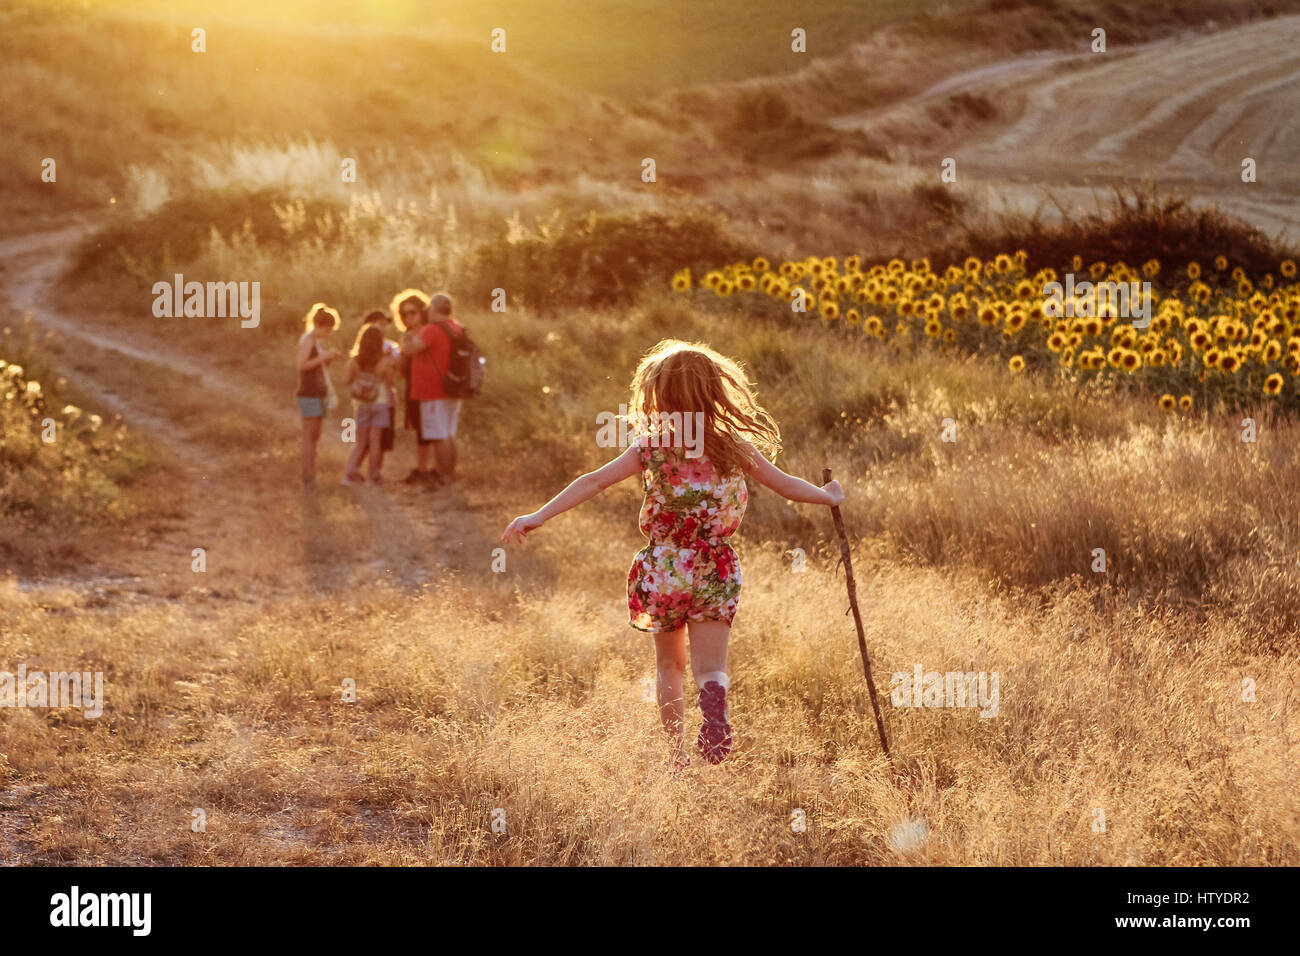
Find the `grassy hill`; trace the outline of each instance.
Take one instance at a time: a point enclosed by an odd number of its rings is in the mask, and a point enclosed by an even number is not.
[[[540,315],[465,314],[491,359],[490,390],[462,418],[462,497],[391,489],[363,499],[336,485],[303,502],[293,482],[294,428],[254,362],[222,369],[238,388],[151,391],[150,408],[209,451],[193,469],[184,526],[166,544],[122,543],[92,563],[148,569],[133,592],[0,588],[4,654],[36,667],[73,659],[112,674],[104,719],[46,721],[26,710],[0,722],[0,781],[14,787],[59,780],[33,798],[19,856],[27,862],[626,864],[1269,864],[1294,862],[1294,793],[1285,774],[1295,746],[1269,716],[1298,676],[1291,638],[1300,610],[1293,565],[1297,425],[1265,420],[1258,445],[1241,444],[1237,419],[1213,414],[1168,417],[1148,403],[1057,390],[988,362],[890,351],[863,338],[758,319],[744,309],[657,294],[632,309],[588,312],[564,324]],[[781,466],[812,479],[829,464],[849,492],[844,508],[897,767],[879,758],[824,509],[790,505],[757,487],[737,542],[746,582],[731,655],[737,751],[724,767],[669,781],[645,684],[653,655],[622,617],[627,563],[638,546],[633,482],[544,527],[495,574],[492,555],[502,526],[614,452],[594,445],[595,413],[616,408],[640,351],[665,335],[702,339],[748,363],[786,438]],[[889,679],[916,667],[1000,672],[1000,717],[889,706]],[[205,430],[218,415],[244,418],[256,436],[227,446]],[[177,807],[207,809],[206,834],[176,824]],[[330,436],[323,445],[323,474],[336,474],[346,449]],[[207,548],[207,574],[190,573],[190,546]],[[795,807],[812,821],[805,839],[787,825]],[[899,839],[907,819],[925,820],[925,838]],[[509,831],[495,838],[486,821],[504,807]],[[358,704],[339,699],[342,679],[357,681]],[[943,418],[959,423],[955,445],[940,440]],[[392,473],[409,467],[409,441],[401,440]],[[169,374],[163,365],[131,370],[141,381]],[[1109,573],[1094,572],[1094,547],[1106,548]],[[1258,704],[1241,701],[1245,677],[1258,686]],[[1106,811],[1106,834],[1091,831],[1096,806]]]
[[[1257,398],[1166,413],[1142,389],[1009,368],[995,327],[969,348],[927,344],[928,331],[877,337],[852,324],[699,288],[701,273],[744,258],[870,253],[868,258],[1012,254],[1023,243],[1033,267],[1066,268],[1071,253],[1181,270],[1218,252],[1266,274],[1288,253],[1236,222],[1166,214],[1073,222],[1061,226],[953,215],[859,138],[821,139],[836,96],[859,108],[924,86],[934,72],[1066,41],[1094,10],[1137,36],[1263,10],[1263,4],[994,3],[910,20],[873,40],[916,44],[855,64],[850,28],[829,2],[807,5],[812,40],[833,34],[841,49],[804,74],[764,55],[787,31],[777,4],[712,7],[590,4],[581,18],[549,0],[521,7],[505,62],[479,43],[493,6],[452,6],[443,31],[418,3],[233,5],[210,23],[207,54],[189,52],[189,30],[210,8],[187,0],[122,15],[112,3],[11,4],[0,16],[0,97],[14,133],[0,163],[10,233],[83,217],[92,229],[40,254],[6,252],[3,276],[60,335],[0,345],[3,424],[24,434],[0,450],[25,476],[0,486],[0,505],[25,515],[0,554],[23,578],[0,580],[0,661],[105,671],[109,690],[102,720],[22,708],[0,718],[0,837],[18,862],[254,864],[738,864],[1295,865],[1300,830],[1288,696],[1298,680],[1300,425]],[[597,415],[618,410],[639,356],[668,336],[703,341],[745,363],[783,432],[782,468],[815,481],[828,465],[847,490],[844,512],[896,764],[879,755],[826,509],[791,504],[756,486],[736,543],[746,578],[731,653],[736,750],[728,763],[669,778],[652,698],[653,651],[626,623],[627,564],[640,546],[635,479],[553,522],[496,568],[502,528],[617,451],[596,444]],[[316,492],[301,492],[292,352],[297,320],[318,299],[341,307],[345,348],[364,314],[406,285],[446,288],[489,360],[487,390],[462,415],[458,490],[432,493],[398,483],[415,458],[410,433],[401,433],[382,488],[341,488],[343,407],[326,420]],[[263,324],[153,318],[151,284],[174,273],[263,283]],[[123,408],[128,433],[57,464],[36,436],[30,379],[87,411],[111,397]],[[891,677],[915,669],[999,672],[999,716],[889,704]],[[56,552],[58,577],[9,558],[35,543]],[[45,155],[60,158],[57,185],[33,180]],[[667,287],[683,266],[696,277],[689,295]],[[336,23],[304,26],[303,13],[337,9]],[[657,84],[715,79],[660,99]],[[659,158],[660,182],[640,181],[644,156]],[[846,8],[877,24],[897,7]],[[359,159],[356,185],[338,177],[347,156]],[[1242,441],[1242,415],[1257,419],[1257,441]],[[507,312],[488,307],[495,287],[508,291]],[[207,811],[207,831],[189,829],[192,808]],[[506,810],[507,833],[488,827],[495,808]],[[1226,297],[1245,317],[1253,294]]]

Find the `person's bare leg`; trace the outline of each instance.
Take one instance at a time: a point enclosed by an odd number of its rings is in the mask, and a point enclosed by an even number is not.
[[[367,439],[369,429],[367,429],[357,436],[352,451],[349,456],[345,470],[345,475],[360,475],[362,464],[369,450],[369,443]]]
[[[433,445],[429,443],[417,444],[417,469],[422,472],[429,472],[429,460]]]
[[[443,477],[449,479],[453,477],[456,454],[455,442],[454,438],[435,440],[434,446],[438,469]]]
[[[369,442],[367,442],[364,435],[357,435],[357,442],[352,455],[349,458],[347,469],[348,473],[353,474],[361,474],[363,466],[369,456],[370,448]]]
[[[721,621],[691,621],[689,625],[690,651],[692,671],[698,684],[702,677],[717,673],[726,674],[729,637],[731,625]]]
[[[315,476],[316,446],[321,434],[324,419],[307,417],[302,419],[302,478],[304,482],[313,480]]]
[[[381,476],[382,460],[383,454],[381,449],[383,428],[371,427],[368,431],[368,440],[367,445],[369,453],[369,476],[372,481],[378,481]],[[358,462],[358,471],[361,466]]]
[[[675,762],[681,752],[684,716],[683,681],[686,662],[685,629],[680,626],[677,630],[655,633],[657,698],[663,730],[669,736],[673,749],[672,758]]]
[[[387,429],[380,429],[380,449],[378,453],[379,471],[381,474],[384,461],[386,457],[386,452],[383,447],[383,432]],[[395,407],[390,407],[390,422],[395,422]]]

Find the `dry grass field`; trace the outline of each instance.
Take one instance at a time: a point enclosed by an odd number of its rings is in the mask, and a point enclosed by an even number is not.
[[[601,58],[571,59],[538,12],[520,28],[550,52],[490,65],[468,11],[441,33],[410,28],[404,3],[383,4],[393,22],[307,27],[290,4],[272,30],[237,3],[196,65],[185,4],[123,15],[110,4],[21,3],[2,14],[0,100],[15,119],[0,253],[0,670],[103,672],[103,715],[65,708],[0,707],[0,863],[155,865],[1300,865],[1300,646],[1300,435],[1293,372],[1261,342],[1251,361],[1286,378],[1280,400],[1211,376],[1184,413],[1159,408],[1162,379],[1089,376],[1040,364],[1013,375],[1001,346],[971,337],[947,348],[923,335],[888,335],[700,288],[704,273],[741,260],[861,255],[863,267],[931,255],[937,268],[1024,247],[1031,269],[1069,270],[1068,250],[1134,266],[1159,258],[1163,281],[1222,252],[1265,302],[1223,284],[1245,321],[1269,308],[1300,348],[1290,212],[1253,198],[1203,219],[1089,193],[1102,218],[1011,212],[990,199],[994,145],[1042,106],[1017,66],[994,116],[958,103],[950,134],[978,159],[980,186],[938,184],[944,114],[922,109],[943,77],[1043,52],[1076,56],[1092,14],[1120,23],[1114,43],[1170,43],[1191,30],[1247,61],[1267,10],[1226,2],[1151,6],[1147,21],[1107,6],[991,3],[881,12],[810,67],[766,62],[764,30],[789,46],[780,10],[760,3],[749,44],[733,40],[692,84],[701,51],[634,81]],[[503,528],[615,453],[596,444],[597,415],[619,409],[641,354],[668,337],[704,342],[744,363],[784,434],[779,466],[818,484],[824,466],[842,483],[857,587],[894,760],[880,753],[828,509],[786,502],[756,484],[736,540],[745,582],[730,646],[732,756],[672,775],[653,697],[654,646],[626,623],[627,566],[638,549],[639,482],[627,481],[499,555]],[[350,347],[364,313],[405,287],[445,288],[488,358],[488,388],[462,414],[458,485],[437,492],[402,485],[415,445],[400,429],[384,487],[342,488],[341,408],[326,421],[316,490],[300,488],[292,350],[308,305],[327,301],[344,315],[332,345]],[[150,287],[174,275],[262,283],[262,321],[153,318]],[[916,670],[997,674],[993,708],[895,706],[890,685]],[[1176,194],[1196,210],[1232,188],[1186,159],[1201,139],[1174,121],[1149,131],[1181,156]],[[1074,189],[1073,170],[1036,145],[1029,177]],[[1290,143],[1295,118],[1251,112],[1252,135]],[[811,5],[824,36],[854,29],[836,4]],[[599,3],[586,29],[617,39],[619,18]],[[438,97],[408,79],[439,61]],[[58,185],[38,180],[45,155],[60,157]],[[361,182],[339,181],[345,157],[360,157]],[[659,158],[660,182],[641,181],[642,157]],[[61,439],[42,442],[41,420],[54,415]],[[687,295],[669,286],[683,268],[696,278]],[[688,675],[688,739],[699,716]]]

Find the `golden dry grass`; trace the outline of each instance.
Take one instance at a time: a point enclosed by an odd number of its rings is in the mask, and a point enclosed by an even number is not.
[[[104,671],[107,701],[97,721],[68,710],[0,709],[0,858],[21,863],[378,864],[1047,864],[1294,865],[1300,862],[1293,691],[1299,678],[1300,534],[1288,504],[1300,497],[1300,424],[1262,417],[1259,443],[1240,443],[1239,416],[1204,411],[1171,420],[1144,398],[1066,392],[996,362],[893,351],[876,343],[651,293],[627,309],[548,315],[458,300],[457,309],[491,357],[490,389],[463,417],[459,493],[341,489],[337,418],[326,427],[317,495],[299,495],[289,350],[302,305],[322,297],[345,308],[344,346],[362,313],[407,283],[453,288],[469,250],[565,212],[704,212],[775,248],[952,238],[883,161],[840,156],[801,171],[756,170],[717,144],[742,88],[687,91],[667,106],[617,107],[491,66],[453,41],[324,34],[300,57],[301,36],[234,28],[228,61],[246,73],[266,56],[297,65],[281,89],[259,79],[232,102],[186,52],[187,26],[135,19],[92,59],[101,14],[68,25],[27,4],[12,20],[9,100],[33,104],[10,164],[16,181],[50,141],[77,175],[57,194],[30,183],[12,197],[12,231],[115,204],[97,259],[58,288],[29,288],[31,302],[85,326],[48,345],[51,362],[89,396],[117,396],[136,442],[150,442],[152,512],[79,540],[58,573],[0,577],[0,669]],[[624,576],[637,547],[635,488],[623,487],[544,529],[497,574],[490,566],[501,528],[610,453],[591,442],[595,414],[616,409],[638,356],[661,337],[701,339],[749,364],[788,441],[779,464],[810,479],[829,463],[845,487],[863,611],[896,762],[880,756],[825,511],[755,492],[738,544],[746,582],[731,648],[733,757],[674,778],[646,683],[654,671],[649,639],[626,625]],[[816,92],[814,118],[920,90],[951,68],[980,65],[1007,49],[968,49],[971,17],[932,20],[770,85],[791,97]],[[383,189],[345,197],[331,172],[357,139],[424,143],[440,129],[403,95],[377,98],[370,63],[427,59],[434,51],[468,78],[435,115],[457,150],[413,158],[386,144],[361,157]],[[207,323],[142,324],[149,284],[172,269],[277,282],[260,338]],[[915,668],[999,673],[999,714],[891,706],[890,676]],[[132,88],[113,150],[75,134],[99,115],[93,95],[144,55],[174,97],[160,106],[149,83]],[[933,31],[897,53],[898,86],[840,100],[881,64],[871,50]],[[575,152],[570,115],[600,115],[583,172],[556,172]],[[649,142],[678,187],[647,195],[636,174]],[[1016,8],[1011,50],[1034,46],[1034,10]],[[308,118],[296,138],[279,138],[286,101]],[[412,465],[408,435],[386,468],[390,482]],[[237,143],[210,134],[236,115],[245,133]],[[320,218],[294,212],[301,196],[334,209]],[[262,190],[273,190],[288,219],[268,217]],[[956,445],[939,441],[940,421],[958,422]],[[207,572],[191,571],[193,547],[207,549]],[[112,352],[114,342],[153,354],[152,361]],[[1090,570],[1096,546],[1109,555],[1106,575]],[[808,571],[794,571],[791,549],[807,551]],[[11,295],[26,267],[5,271]]]
[[[732,648],[734,756],[671,778],[654,704],[644,700],[653,652],[625,623],[623,581],[637,541],[632,487],[555,521],[494,575],[490,551],[505,520],[554,491],[553,468],[525,449],[485,473],[484,432],[520,427],[487,419],[467,435],[466,492],[429,501],[398,488],[358,500],[329,488],[309,507],[287,486],[292,459],[251,474],[238,449],[215,442],[205,486],[216,507],[177,532],[165,580],[157,551],[142,583],[0,591],[0,660],[45,669],[105,670],[108,707],[97,722],[63,710],[0,713],[0,770],[9,852],[21,862],[672,864],[1295,864],[1298,827],[1292,694],[1300,669],[1291,636],[1263,613],[1295,592],[1296,568],[1261,546],[1265,533],[1290,543],[1288,464],[1296,426],[1279,422],[1257,452],[1232,449],[1225,420],[1188,420],[1151,427],[1137,402],[1075,406],[1077,420],[1109,423],[1067,443],[1022,427],[1042,395],[1026,380],[951,362],[923,371],[861,348],[828,342],[766,388],[790,435],[789,469],[811,475],[826,454],[846,486],[863,608],[897,765],[880,757],[843,590],[828,550],[829,515],[757,492],[739,542],[746,583]],[[893,368],[903,408],[892,421],[825,435],[802,430],[788,406],[816,407],[807,391],[833,381],[832,404],[853,383],[827,374],[856,361],[868,376]],[[923,669],[999,672],[1000,713],[890,706],[890,674]],[[1100,586],[1088,570],[1093,523],[1114,533],[1116,567],[1137,553],[1148,569],[1166,561],[1171,580],[1127,572]],[[206,521],[222,523],[200,586],[181,544]],[[951,459],[929,434],[939,406],[970,418]],[[1208,588],[1190,600],[1180,554],[1196,554]],[[873,472],[863,465],[891,432],[905,451]],[[267,436],[292,451],[292,431],[266,420]],[[728,344],[744,330],[715,320],[716,341]],[[791,547],[809,552],[807,572],[792,571]],[[905,823],[924,820],[925,838],[908,842]],[[190,832],[193,809],[207,813],[206,833]],[[342,701],[344,678],[356,680],[357,703]],[[542,374],[562,368],[564,351],[543,360]],[[791,830],[794,810],[807,812],[807,833]],[[648,312],[672,326],[676,305]],[[495,809],[504,810],[505,832],[491,830]],[[327,442],[324,474],[340,465]],[[640,333],[635,316],[614,327]],[[762,362],[763,334],[748,358]]]
[[[515,603],[505,593],[444,580],[418,593],[377,587],[355,598],[253,604],[197,602],[104,613],[75,600],[58,616],[10,591],[2,607],[24,636],[6,641],[6,657],[52,666],[74,659],[107,669],[109,712],[98,722],[18,710],[1,722],[7,794],[38,788],[20,804],[33,825],[17,835],[23,860],[202,863],[833,864],[1294,864],[1297,821],[1289,692],[1297,677],[1296,655],[1242,656],[1227,621],[1196,634],[1168,612],[1098,610],[1077,593],[1044,612],[988,599],[977,585],[935,572],[880,566],[863,592],[877,672],[925,667],[999,670],[1002,712],[988,721],[969,710],[886,710],[899,769],[893,773],[878,753],[839,582],[820,563],[796,577],[767,549],[742,550],[752,582],[733,648],[735,754],[719,768],[698,764],[681,780],[666,775],[654,704],[643,700],[649,648],[620,621],[616,568],[604,569],[605,588],[564,589]],[[916,848],[892,849],[889,835],[912,817],[926,821],[929,837]],[[576,520],[561,533],[575,549],[600,529]],[[357,680],[358,703],[340,702],[342,678]],[[189,832],[192,809],[207,811],[207,833]],[[1258,684],[1257,703],[1240,701],[1245,676]],[[808,833],[791,832],[794,809],[807,811]],[[505,833],[490,829],[495,808],[505,810]],[[1105,811],[1106,833],[1092,832],[1095,808]]]

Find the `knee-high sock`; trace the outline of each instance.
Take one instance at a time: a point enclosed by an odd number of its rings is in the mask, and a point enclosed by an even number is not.
[[[714,681],[721,685],[725,690],[729,690],[730,681],[728,676],[723,670],[694,673],[698,688],[702,689],[707,682]]]

